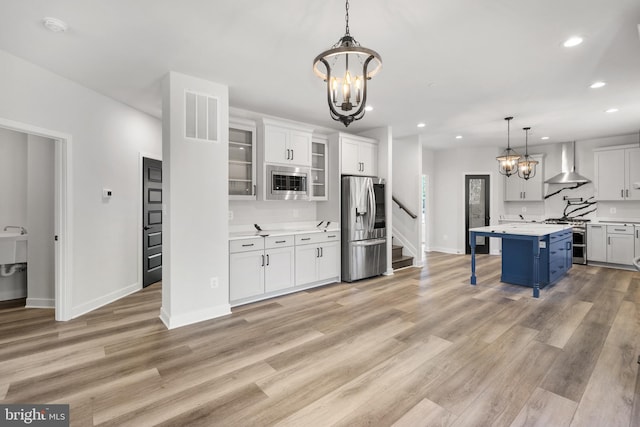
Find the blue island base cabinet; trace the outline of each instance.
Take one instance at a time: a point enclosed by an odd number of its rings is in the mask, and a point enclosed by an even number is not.
[[[559,280],[571,268],[573,255],[572,242],[572,228],[559,225],[543,224],[508,224],[480,227],[469,229],[469,239],[471,251],[471,272],[470,283],[475,286],[477,282],[476,272],[475,243],[478,236],[497,238],[502,239],[502,270],[501,281],[507,283],[526,286],[533,288],[533,297],[538,298],[540,289]]]
[[[540,244],[538,271],[540,289],[559,280],[572,267],[572,230],[564,230],[559,232],[548,235],[541,239]],[[503,239],[502,248],[502,269],[501,282],[525,286],[534,287],[533,265],[531,262],[533,251],[530,241]]]

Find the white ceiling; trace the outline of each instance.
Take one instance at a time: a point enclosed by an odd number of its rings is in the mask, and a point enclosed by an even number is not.
[[[506,145],[506,116],[512,116],[512,144],[523,145],[523,126],[532,126],[531,143],[540,143],[540,136],[550,136],[548,143],[633,133],[640,129],[640,0],[350,0],[350,33],[363,45],[382,54],[383,70],[369,84],[369,102],[376,109],[348,128],[349,133],[390,125],[396,137],[420,134],[429,148]],[[312,73],[312,59],[344,35],[344,2],[340,0],[308,1],[298,0],[90,0],[0,0],[0,48],[159,118],[161,109],[160,81],[169,70],[176,71],[229,85],[232,106],[339,129],[344,127],[329,118],[323,82]],[[42,26],[44,16],[58,17],[70,24],[68,32],[55,34]],[[584,43],[568,50],[561,43],[571,35],[582,35]],[[603,89],[589,89],[589,85],[599,79],[609,83]],[[610,107],[620,108],[618,113],[603,113]],[[420,121],[428,123],[422,130],[415,127]]]

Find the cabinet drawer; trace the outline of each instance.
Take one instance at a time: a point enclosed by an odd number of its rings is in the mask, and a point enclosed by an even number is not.
[[[295,241],[293,235],[286,236],[270,236],[265,238],[265,249],[270,249],[280,247],[284,247],[293,246]]]
[[[264,237],[257,237],[253,238],[236,240],[229,241],[229,249],[230,253],[234,253],[245,252],[264,249]]]
[[[340,234],[339,230],[334,232],[323,232],[303,234],[296,235],[296,240],[295,238],[296,245],[300,245],[321,243],[331,241],[338,241],[340,238]]]
[[[631,225],[607,225],[607,233],[624,234],[633,234],[634,232],[634,227]]]
[[[568,230],[564,230],[551,234],[550,237],[550,243],[553,244],[554,242],[566,239],[572,236],[572,229],[566,229]]]

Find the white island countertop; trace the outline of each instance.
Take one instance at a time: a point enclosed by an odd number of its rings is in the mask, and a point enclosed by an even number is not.
[[[476,232],[508,234],[532,236],[543,236],[564,230],[573,228],[569,225],[561,224],[522,223],[511,223],[509,224],[503,224],[472,228],[468,231]]]
[[[230,227],[229,240],[237,240],[258,237],[281,236],[313,233],[332,232],[340,232],[339,223],[331,223],[325,228],[326,223],[321,224],[318,228],[317,224],[321,221],[311,223],[279,224],[269,224],[261,225],[262,231],[255,230],[254,225]]]

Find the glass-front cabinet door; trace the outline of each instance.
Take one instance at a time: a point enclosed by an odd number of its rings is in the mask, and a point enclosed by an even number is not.
[[[326,181],[328,160],[327,145],[327,141],[316,137],[314,137],[312,141],[312,165],[310,173],[311,173],[311,200],[327,200],[328,197]]]
[[[248,120],[230,118],[229,127],[229,200],[256,200],[256,123]]]

